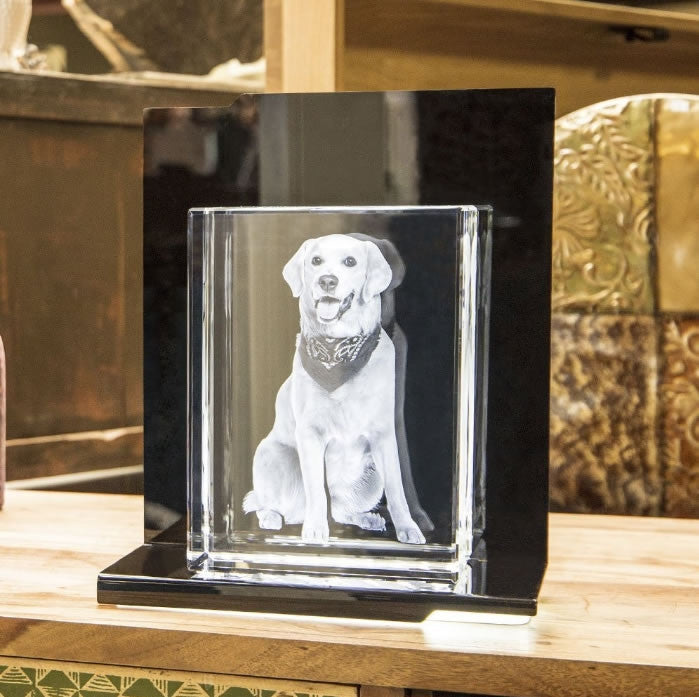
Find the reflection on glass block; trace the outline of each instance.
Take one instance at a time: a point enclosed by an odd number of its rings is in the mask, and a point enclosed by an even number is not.
[[[189,216],[189,507],[188,565],[201,577],[246,582],[357,589],[389,589],[465,594],[471,590],[469,559],[483,528],[487,333],[490,255],[490,210],[471,206],[443,207],[222,208],[192,209]]]

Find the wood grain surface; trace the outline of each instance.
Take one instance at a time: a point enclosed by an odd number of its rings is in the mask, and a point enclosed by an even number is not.
[[[6,390],[5,361],[4,344],[0,335],[0,510],[2,509],[4,501],[4,496],[6,472],[6,418],[5,414],[6,408]]]
[[[431,619],[419,624],[222,612],[100,606],[95,602],[96,573],[141,542],[141,499],[136,497],[10,490],[0,520],[0,655],[301,680],[508,695],[560,697],[607,694],[623,697],[683,696],[699,693],[699,606],[695,589],[699,572],[699,521],[572,515],[551,515],[551,560],[541,593],[539,615],[523,627]]]

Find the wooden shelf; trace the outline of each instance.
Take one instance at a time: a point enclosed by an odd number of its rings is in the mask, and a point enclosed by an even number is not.
[[[699,15],[574,0],[304,0],[304,4],[265,0],[265,46],[268,91],[303,91],[555,87],[557,94],[557,117],[595,103],[622,96],[657,92],[696,93],[699,89]],[[626,40],[626,28],[664,29],[659,41]]]
[[[563,515],[551,515],[551,560],[541,593],[539,614],[528,625],[510,626],[432,620],[416,624],[219,612],[100,606],[95,601],[96,573],[142,542],[142,500],[137,497],[10,490],[0,520],[0,656],[264,677],[354,685],[372,685],[504,695],[613,695],[640,697],[695,694],[699,679],[699,605],[696,601],[696,583],[699,576],[699,521]]]
[[[576,0],[427,0],[436,4],[451,4],[466,7],[496,10],[505,12],[549,18],[564,18],[586,22],[603,23],[611,25],[641,26],[645,27],[654,26],[676,31],[699,34],[699,15],[693,13],[617,5],[601,2],[591,2]]]
[[[259,92],[262,86],[255,81],[220,83],[191,76],[184,76],[158,73],[93,75],[24,71],[0,72],[0,117],[29,118],[86,123],[127,125],[141,127],[144,108],[179,106],[217,106],[231,104],[241,92]]]

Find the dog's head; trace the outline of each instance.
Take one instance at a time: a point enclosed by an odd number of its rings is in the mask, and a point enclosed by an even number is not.
[[[374,304],[380,313],[379,295],[391,284],[392,270],[375,243],[335,234],[308,240],[304,243],[284,267],[283,276],[295,297],[301,297],[301,309],[322,325],[332,325],[347,321],[364,307]]]

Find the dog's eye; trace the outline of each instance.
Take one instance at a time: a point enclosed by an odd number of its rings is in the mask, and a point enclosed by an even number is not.
[[[311,261],[312,265],[317,266],[321,264],[322,263],[322,259],[318,256],[314,256]]]
[[[356,259],[351,256],[349,256],[344,259],[343,263],[348,267],[352,267],[356,265],[357,263]]]

